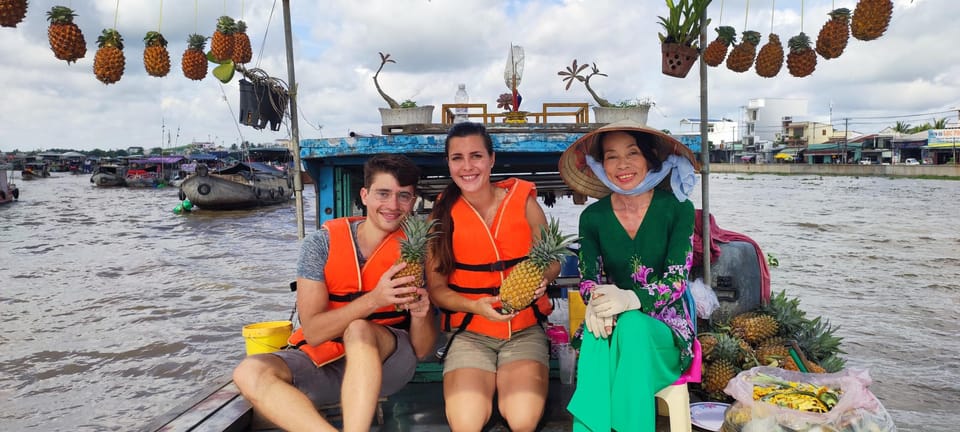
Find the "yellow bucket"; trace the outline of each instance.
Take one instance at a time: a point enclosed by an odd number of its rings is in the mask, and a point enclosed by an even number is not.
[[[581,324],[584,318],[586,306],[585,305],[578,289],[569,289],[567,295],[568,302],[569,326],[569,334],[572,336]]]
[[[269,322],[261,322],[247,325],[243,327],[242,334],[245,339],[247,355],[275,352],[279,350],[287,345],[287,341],[292,332],[292,321],[271,321]]]

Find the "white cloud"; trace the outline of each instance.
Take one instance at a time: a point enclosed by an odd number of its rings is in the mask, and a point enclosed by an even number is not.
[[[678,129],[680,118],[699,117],[699,81],[696,67],[685,80],[661,75],[657,16],[667,13],[663,2],[552,0],[466,0],[328,1],[302,0],[292,2],[294,48],[302,138],[325,136],[343,136],[352,131],[379,132],[379,107],[386,106],[370,81],[379,63],[378,51],[390,53],[397,63],[387,65],[379,78],[385,91],[395,99],[435,105],[452,102],[458,83],[466,83],[472,102],[486,102],[493,111],[497,95],[507,91],[502,75],[509,43],[525,47],[525,70],[520,90],[528,110],[545,102],[594,101],[578,82],[567,92],[557,72],[576,60],[595,64],[609,77],[596,77],[591,84],[604,97],[613,101],[651,96],[658,104],[649,121],[655,128]],[[0,80],[3,84],[4,115],[0,124],[0,151],[60,148],[87,150],[166,145],[162,132],[168,131],[176,143],[213,140],[227,146],[242,139],[259,143],[288,137],[287,128],[274,132],[236,126],[239,94],[237,80],[222,86],[211,75],[199,83],[184,78],[179,65],[188,33],[211,34],[219,15],[241,16],[248,24],[256,66],[287,81],[281,2],[221,2],[165,1],[160,19],[160,0],[118,3],[113,0],[79,0],[71,2],[88,44],[87,56],[71,66],[54,58],[47,41],[45,6],[32,1],[25,21],[16,28],[0,28]],[[868,42],[852,39],[840,59],[818,60],[817,70],[805,79],[792,78],[785,69],[776,78],[763,79],[751,71],[740,75],[722,67],[709,69],[709,117],[739,118],[740,109],[750,98],[807,98],[810,118],[825,120],[833,102],[833,119],[937,113],[934,117],[955,117],[945,111],[960,106],[960,52],[953,49],[955,16],[960,16],[960,3],[950,0],[897,0],[891,26],[882,38]],[[802,29],[814,39],[832,6],[854,8],[854,0],[806,0],[802,18],[798,2],[777,2],[772,27],[784,43]],[[126,71],[120,83],[104,86],[91,73],[97,37],[103,28],[115,25],[125,38]],[[765,37],[771,30],[771,8],[753,1],[747,15],[744,1],[712,2],[709,41],[715,37],[713,29],[722,23],[743,31],[744,22]],[[173,68],[166,78],[147,77],[142,66],[143,34],[159,28],[168,39]],[[857,127],[866,132],[887,126],[881,121]],[[907,118],[918,124],[928,119]]]

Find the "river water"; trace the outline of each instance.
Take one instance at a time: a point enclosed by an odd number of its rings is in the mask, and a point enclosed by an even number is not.
[[[138,429],[228,374],[245,353],[240,328],[251,322],[288,319],[295,298],[286,285],[294,278],[298,248],[294,203],[251,211],[171,213],[178,201],[176,189],[102,189],[93,187],[86,176],[56,175],[48,179],[19,182],[21,201],[0,208],[0,428],[5,431],[122,431]],[[874,380],[871,387],[903,431],[953,431],[960,422],[960,213],[960,182],[870,177],[746,176],[715,174],[711,177],[710,206],[721,228],[747,233],[781,262],[772,271],[772,289],[801,299],[801,308],[811,316],[822,315],[838,326],[849,365],[868,369]],[[563,198],[547,213],[561,217],[567,230],[575,230],[579,207]],[[314,193],[306,191],[308,233],[314,230]]]

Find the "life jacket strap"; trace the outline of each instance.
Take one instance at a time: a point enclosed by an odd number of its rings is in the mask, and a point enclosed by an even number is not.
[[[481,272],[493,272],[504,271],[512,267],[529,258],[526,256],[521,257],[508,260],[502,260],[490,263],[478,264],[470,264],[455,262],[455,268],[459,270],[463,270]]]

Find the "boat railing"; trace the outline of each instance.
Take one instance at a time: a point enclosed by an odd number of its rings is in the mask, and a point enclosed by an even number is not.
[[[589,123],[589,104],[580,102],[550,102],[542,104],[541,112],[530,111],[525,113],[525,119],[534,123],[549,123],[551,119],[564,118],[572,118],[574,123]],[[453,124],[456,117],[455,110],[459,108],[465,108],[467,118],[484,124],[505,122],[508,112],[495,113],[489,112],[485,103],[453,103],[441,105],[441,124]]]

